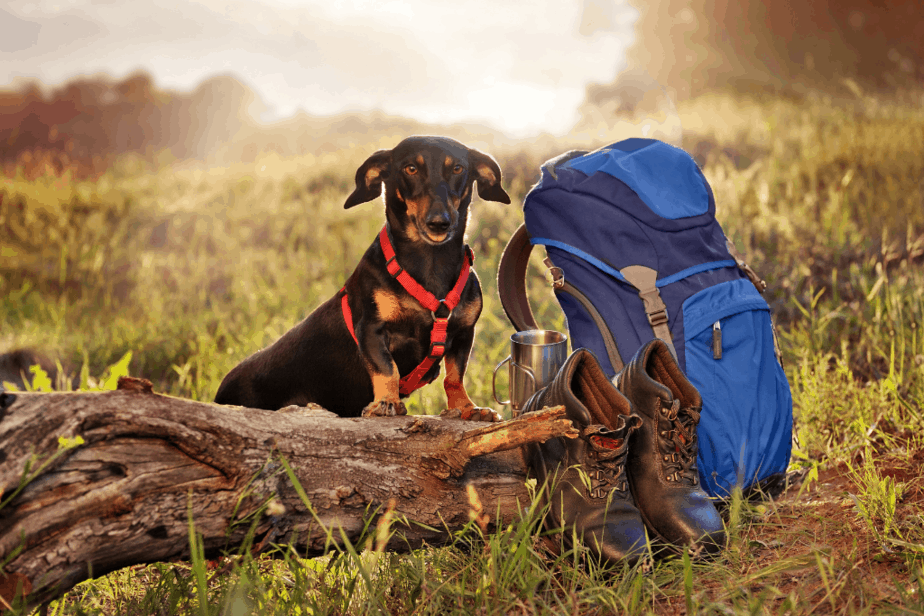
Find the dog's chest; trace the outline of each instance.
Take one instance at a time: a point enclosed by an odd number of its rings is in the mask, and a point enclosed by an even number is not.
[[[393,354],[423,355],[424,351],[429,348],[430,337],[434,324],[433,314],[411,297],[405,294],[399,295],[386,290],[376,290],[373,298],[379,318],[383,321],[388,338],[389,351]],[[452,339],[461,329],[473,327],[480,311],[480,302],[469,301],[458,304],[450,316],[447,329],[447,344],[451,344]]]

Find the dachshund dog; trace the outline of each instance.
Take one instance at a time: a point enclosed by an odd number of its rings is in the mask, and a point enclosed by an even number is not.
[[[463,238],[475,184],[481,199],[510,204],[510,198],[501,185],[501,169],[492,157],[446,137],[411,136],[390,150],[375,151],[356,171],[355,189],[345,202],[345,209],[370,201],[384,193],[386,223],[340,291],[273,344],[251,355],[229,372],[218,389],[215,402],[271,410],[314,402],[342,417],[406,415],[403,397],[437,378],[443,361],[447,372],[443,382],[448,403],[441,416],[486,421],[500,421],[500,416],[491,409],[476,407],[465,390],[463,379],[473,342],[474,328],[483,306],[480,282],[471,267],[474,257]]]

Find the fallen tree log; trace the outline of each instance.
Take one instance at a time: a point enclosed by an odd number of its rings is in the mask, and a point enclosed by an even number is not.
[[[0,597],[8,603],[17,585],[24,587],[32,606],[59,596],[79,582],[133,564],[189,558],[189,516],[201,534],[207,559],[238,549],[253,530],[253,554],[270,549],[272,544],[292,544],[303,556],[317,556],[332,548],[330,537],[358,544],[370,523],[386,509],[393,510],[396,532],[384,549],[399,551],[445,543],[471,520],[473,487],[481,506],[481,522],[488,530],[513,518],[528,502],[523,461],[518,449],[522,444],[576,434],[560,406],[508,422],[489,424],[422,416],[342,419],[324,410],[292,407],[275,412],[207,404],[155,394],[132,378],[121,391],[101,393],[23,393],[0,413],[0,563],[6,563],[0,576]]]

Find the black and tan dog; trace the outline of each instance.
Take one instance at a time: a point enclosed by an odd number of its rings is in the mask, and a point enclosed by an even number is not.
[[[386,224],[341,290],[273,344],[247,358],[225,377],[214,400],[219,403],[274,410],[290,405],[316,403],[341,416],[390,416],[407,414],[401,398],[438,377],[441,360],[447,365],[444,386],[449,401],[443,416],[488,421],[501,419],[493,410],[475,406],[462,384],[482,303],[481,285],[471,268],[472,254],[463,240],[475,183],[481,199],[511,203],[501,184],[501,169],[492,157],[448,138],[415,136],[404,140],[393,149],[377,151],[357,169],[355,190],[346,200],[345,209],[374,199],[384,192]]]

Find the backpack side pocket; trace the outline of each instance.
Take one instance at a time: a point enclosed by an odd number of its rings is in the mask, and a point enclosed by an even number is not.
[[[728,496],[736,484],[745,488],[776,473],[785,472],[789,463],[792,428],[792,400],[789,385],[777,359],[769,307],[748,280],[740,279],[719,284],[694,294],[683,304],[687,376],[703,397],[703,409],[698,430],[698,466],[704,489],[713,496]]]

